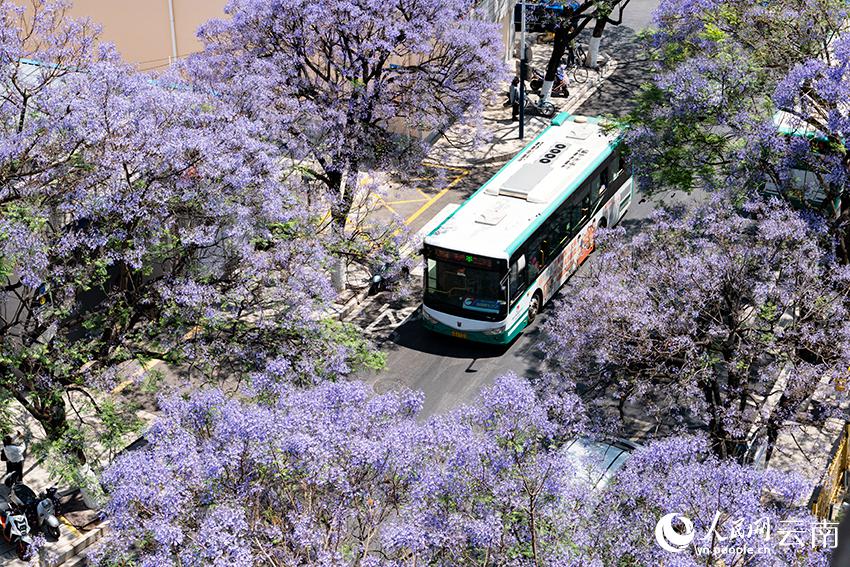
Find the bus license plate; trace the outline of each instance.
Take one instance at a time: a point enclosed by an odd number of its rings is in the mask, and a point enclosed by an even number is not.
[[[467,334],[464,332],[456,331],[452,331],[451,334],[452,337],[460,338],[465,339],[467,338]]]

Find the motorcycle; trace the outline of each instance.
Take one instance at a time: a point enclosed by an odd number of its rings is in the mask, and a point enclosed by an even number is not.
[[[4,541],[15,548],[18,558],[24,561],[33,542],[30,532],[30,528],[25,513],[15,510],[8,502],[0,503],[0,529]]]
[[[25,514],[31,527],[57,541],[60,536],[59,522],[56,516],[59,512],[60,505],[56,487],[51,487],[37,496],[31,488],[21,483],[17,483],[12,486],[9,497],[9,502]]]
[[[387,265],[385,265],[373,272],[369,280],[369,288],[367,295],[371,296],[382,292],[391,290],[401,283],[408,280],[410,276],[410,270],[404,265],[399,272],[395,274],[388,274]]]

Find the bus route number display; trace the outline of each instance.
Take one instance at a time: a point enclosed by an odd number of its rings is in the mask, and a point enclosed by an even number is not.
[[[465,253],[436,248],[434,250],[434,259],[443,260],[486,269],[496,269],[496,263],[494,259]]]

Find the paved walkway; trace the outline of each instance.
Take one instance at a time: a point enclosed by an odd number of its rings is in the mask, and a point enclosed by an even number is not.
[[[451,128],[437,141],[429,154],[429,158],[432,162],[444,165],[465,168],[482,164],[507,161],[550,124],[551,119],[526,114],[524,138],[520,139],[518,133],[518,122],[511,120],[512,110],[510,106],[505,107],[501,102],[484,110],[480,123],[473,125],[459,124]],[[611,59],[598,70],[589,70],[588,82],[578,85],[570,85],[570,98],[551,97],[550,101],[561,111],[573,113],[595,94],[600,85],[618,69],[617,61]],[[541,61],[535,60],[535,65],[541,68],[546,66],[541,55]],[[533,93],[527,93],[529,98],[535,101],[540,97]],[[508,85],[503,85],[503,91],[507,91]]]
[[[49,472],[42,462],[29,457],[25,462],[24,483],[38,493],[52,486],[57,486],[62,506],[61,513],[58,517],[60,521],[60,538],[56,541],[48,540],[41,553],[44,563],[56,566],[62,565],[65,560],[73,557],[99,533],[100,523],[97,513],[88,508],[83,501],[79,491],[66,485],[53,483]],[[41,428],[35,421],[20,414],[15,419],[14,427],[24,432],[28,447],[40,440]],[[28,565],[17,559],[14,549],[0,541],[0,565],[14,567]],[[9,489],[0,483],[0,501],[8,501]]]

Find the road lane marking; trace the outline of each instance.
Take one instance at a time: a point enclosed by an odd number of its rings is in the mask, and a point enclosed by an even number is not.
[[[456,185],[469,174],[469,170],[465,170],[453,168],[463,172],[459,175],[442,190],[431,198],[409,217],[405,221],[405,225],[409,225],[425,212],[447,193]],[[445,169],[454,169],[448,167]]]
[[[372,334],[385,331],[392,331],[408,320],[413,313],[418,309],[418,305],[410,305],[400,309],[396,310],[391,309],[389,304],[384,304],[379,310],[378,316],[367,326],[363,330],[363,334]]]

